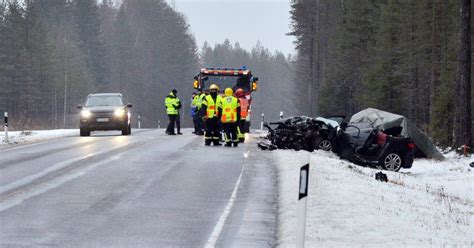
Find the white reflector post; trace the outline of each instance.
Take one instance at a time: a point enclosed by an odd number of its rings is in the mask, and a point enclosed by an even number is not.
[[[299,192],[298,197],[298,204],[297,223],[297,227],[296,248],[303,248],[305,245],[305,232],[306,222],[307,200],[308,193],[309,173],[309,162],[307,164],[301,167],[300,170]]]
[[[8,132],[8,112],[4,112],[4,124],[5,138],[4,142],[7,143],[9,143]]]
[[[284,112],[282,111],[280,111],[280,120],[282,120],[284,115]]]
[[[142,116],[138,115],[138,129],[141,129],[141,117]]]
[[[262,113],[261,116],[261,131],[263,132],[264,118],[264,113]]]

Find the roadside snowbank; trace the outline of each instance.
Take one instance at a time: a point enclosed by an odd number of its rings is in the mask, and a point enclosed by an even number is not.
[[[385,183],[374,180],[374,175],[378,170],[361,167],[339,159],[336,155],[322,151],[311,152],[311,162],[306,237],[306,246],[352,247],[447,246],[474,246],[474,169],[468,167],[473,158],[462,158],[450,153],[446,161],[416,160],[412,169],[399,173],[385,172],[391,182]],[[308,153],[285,150],[279,150],[272,153],[278,165],[279,177],[279,211],[278,244],[283,247],[295,246],[296,217],[299,169]]]
[[[35,142],[52,139],[65,136],[78,135],[79,132],[78,129],[58,129],[56,130],[52,130],[30,131],[12,131],[8,132],[9,143],[5,143],[5,132],[1,131],[0,134],[0,146],[16,144],[21,144]]]

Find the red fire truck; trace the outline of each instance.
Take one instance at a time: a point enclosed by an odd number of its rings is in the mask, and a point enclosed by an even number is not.
[[[199,74],[194,77],[194,88],[204,90],[212,84],[218,84],[221,93],[228,87],[232,88],[234,92],[239,88],[243,90],[245,97],[248,101],[248,112],[245,125],[243,132],[248,133],[250,128],[251,114],[252,92],[257,90],[258,86],[258,78],[253,76],[250,70],[244,67],[239,69],[233,68],[202,68],[199,73]]]

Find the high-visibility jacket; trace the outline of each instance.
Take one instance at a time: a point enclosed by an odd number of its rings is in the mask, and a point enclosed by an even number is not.
[[[218,110],[221,99],[221,95],[217,95],[216,100],[215,102],[214,100],[210,94],[204,98],[203,103],[201,104],[206,106],[206,114],[205,116],[210,119],[218,116]]]
[[[197,95],[193,98],[192,103],[192,105],[196,107],[198,111],[199,110],[201,109],[203,100],[205,96],[205,94],[199,94],[201,95]]]
[[[237,112],[239,107],[239,102],[237,98],[232,96],[227,96],[222,98],[221,99],[221,103],[219,107],[222,111],[221,116],[221,122],[224,123],[233,123],[237,122],[237,118],[238,114]]]
[[[203,94],[199,95],[199,100],[201,104],[201,108],[202,108],[202,104],[206,96],[206,94],[205,93],[201,93]]]
[[[178,115],[178,111],[181,107],[181,103],[179,99],[172,91],[165,99],[165,103],[168,116],[169,115]]]
[[[247,117],[249,108],[249,100],[247,98],[243,97],[244,98],[237,98],[239,99],[240,109],[241,109],[240,114],[241,119],[245,119]]]

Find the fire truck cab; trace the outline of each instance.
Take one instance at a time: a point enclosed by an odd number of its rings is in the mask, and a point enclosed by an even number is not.
[[[253,76],[250,70],[244,67],[239,69],[233,68],[202,68],[199,73],[199,74],[194,77],[194,83],[193,85],[195,89],[200,89],[204,91],[212,84],[218,85],[221,93],[223,93],[226,88],[232,88],[234,92],[239,88],[243,90],[245,97],[248,101],[248,112],[245,125],[243,132],[248,133],[250,128],[251,118],[251,112],[252,92],[257,90],[258,86],[258,78]]]

